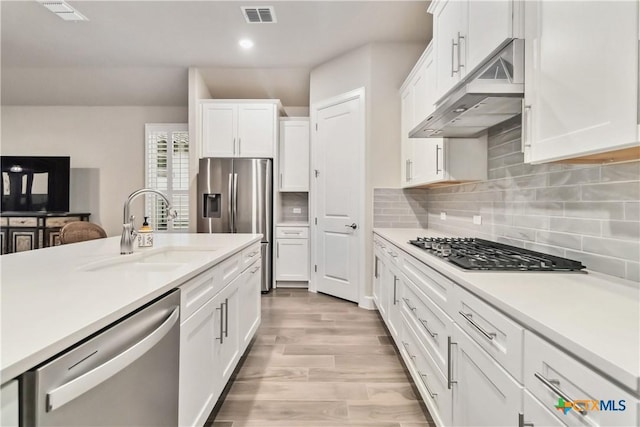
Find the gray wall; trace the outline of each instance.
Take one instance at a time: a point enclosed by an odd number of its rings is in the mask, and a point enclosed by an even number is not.
[[[378,189],[374,191],[375,227],[390,227],[425,226],[424,214],[428,215],[428,228],[451,234],[482,237],[538,251],[580,260],[590,269],[640,282],[640,161],[613,165],[577,165],[555,164],[532,165],[524,164],[520,146],[520,122],[517,118],[491,129],[489,135],[489,180],[485,181],[427,189]],[[472,223],[472,215],[482,215],[482,225]],[[448,213],[445,221],[440,219],[440,212]]]

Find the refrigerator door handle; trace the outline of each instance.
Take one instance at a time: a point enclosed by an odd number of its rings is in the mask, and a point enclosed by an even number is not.
[[[237,232],[237,226],[236,221],[237,215],[237,211],[238,189],[238,174],[234,172],[233,196],[233,227],[232,232],[235,233]]]
[[[228,205],[229,227],[229,232],[233,232],[234,230],[234,222],[233,199],[233,174],[229,173],[228,187]]]

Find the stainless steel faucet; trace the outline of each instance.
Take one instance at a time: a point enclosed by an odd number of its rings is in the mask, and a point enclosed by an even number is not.
[[[174,220],[177,216],[177,211],[172,206],[167,196],[158,190],[146,188],[142,188],[130,194],[124,204],[123,224],[123,228],[120,245],[120,251],[121,255],[133,253],[133,243],[137,234],[134,223],[135,217],[130,214],[130,205],[132,201],[140,195],[150,193],[155,194],[163,199],[167,206],[168,215],[167,216],[168,220]]]

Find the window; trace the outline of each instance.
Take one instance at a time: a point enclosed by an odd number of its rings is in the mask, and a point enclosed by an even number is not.
[[[154,195],[145,195],[145,216],[149,217],[150,224],[155,231],[178,232],[187,232],[189,228],[189,137],[187,124],[145,124],[145,186],[162,192],[171,200],[173,208],[177,210],[178,214],[177,218],[172,221],[167,221],[167,206],[162,199]]]

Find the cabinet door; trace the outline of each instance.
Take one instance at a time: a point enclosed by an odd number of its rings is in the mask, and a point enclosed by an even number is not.
[[[218,301],[212,299],[181,324],[180,333],[180,363],[179,386],[179,426],[190,426],[203,425],[213,407],[222,388],[222,384],[219,378],[219,369],[216,363],[215,349],[218,345],[215,340],[220,337],[220,330],[218,326],[221,319],[221,313]]]
[[[381,254],[381,256],[376,257],[377,263],[377,273],[376,286],[374,298],[376,299],[377,306],[380,313],[383,319],[387,320],[388,298],[386,297],[387,291],[385,284],[389,275],[389,272],[385,258]],[[384,249],[384,246],[380,247]]]
[[[385,316],[385,311],[383,303],[382,293],[383,279],[383,271],[385,267],[383,259],[381,253],[381,245],[382,244],[378,243],[379,246],[374,250],[374,272],[373,287],[372,291],[373,293],[373,297],[379,312],[384,319]]]
[[[309,239],[277,239],[276,244],[276,280],[283,281],[309,281]]]
[[[261,317],[261,261],[259,260],[246,270],[241,277],[242,281],[239,292],[239,321],[240,351],[242,355],[253,337],[260,323]]]
[[[453,380],[457,382],[453,384],[453,425],[493,426],[510,426],[517,425],[518,415],[522,407],[522,389],[515,380],[510,377],[504,369],[462,331],[458,326],[454,326],[453,341],[454,354],[453,367]]]
[[[217,359],[217,364],[220,369],[220,374],[223,387],[230,378],[239,359],[240,355],[239,298],[239,286],[244,275],[242,275],[237,278],[215,298],[221,308],[220,321],[223,323],[221,329],[217,329],[216,333],[224,336],[222,341],[218,348]]]
[[[489,55],[503,46],[513,37],[513,14],[512,12],[514,0],[504,0],[478,1],[470,0],[468,4],[468,35],[466,39],[466,46],[463,41],[463,48],[466,52],[466,62],[463,67],[468,73],[483,62]]]
[[[401,174],[401,186],[406,187],[410,185],[411,181],[411,163],[413,156],[413,140],[408,137],[408,134],[411,129],[411,123],[413,115],[413,100],[410,86],[401,95],[401,138],[400,140],[402,145],[401,149],[402,153]]]
[[[413,100],[413,114],[410,125],[411,130],[427,118],[427,114],[429,113],[428,98],[428,91],[429,85],[426,79],[425,70],[426,64],[423,63],[421,67],[417,72],[412,81],[410,87]]]
[[[1,406],[0,411],[0,424],[4,427],[18,427],[19,423],[19,388],[17,380],[13,380],[1,386],[0,393]]]
[[[279,187],[281,192],[289,191],[294,192],[309,192],[309,145],[310,141],[309,120],[301,120],[299,121],[282,121],[280,124],[280,139],[279,162],[280,166]]]
[[[460,38],[464,37],[463,30],[466,24],[465,13],[467,5],[467,1],[454,0],[447,0],[441,2],[433,17],[434,25],[434,32],[436,63],[437,70],[436,77],[436,96],[437,101],[459,81],[464,69],[459,67],[464,61],[461,56],[465,49],[460,50]]]
[[[393,337],[397,340],[400,334],[402,317],[401,319],[400,291],[401,287],[401,275],[399,270],[395,268],[390,268],[386,283],[387,289],[386,293],[388,303],[387,326]]]
[[[239,104],[238,109],[238,152],[240,157],[255,158],[273,158],[275,145],[276,123],[275,104]]]
[[[229,103],[202,103],[202,157],[231,157],[236,156],[237,105]]]
[[[566,1],[526,1],[525,6],[525,108],[523,116],[523,136],[525,148],[525,161],[534,162],[550,161],[609,151],[632,145],[637,141],[638,29],[638,1],[585,1],[577,3]],[[603,16],[613,25],[604,25]]]

